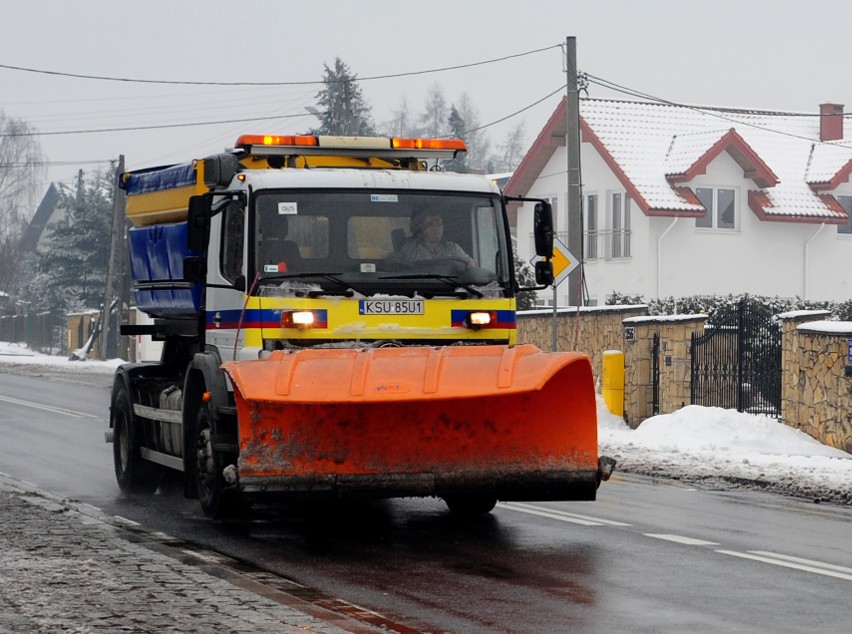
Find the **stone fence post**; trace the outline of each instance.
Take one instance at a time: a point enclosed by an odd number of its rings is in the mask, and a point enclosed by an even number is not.
[[[691,402],[691,366],[690,343],[692,333],[702,334],[707,315],[675,315],[663,316],[630,317],[622,320],[625,360],[625,393],[624,418],[630,427],[635,428],[644,420],[654,415],[654,390],[657,390],[658,413],[670,413]],[[657,356],[658,380],[654,377],[654,357],[655,351]],[[659,347],[655,350],[653,341],[656,334],[659,338]]]
[[[852,322],[826,321],[811,321],[826,314],[821,311],[799,311],[780,315],[784,322],[782,341],[782,361],[783,365],[781,419],[787,425],[799,429],[823,443],[852,453],[852,351]]]

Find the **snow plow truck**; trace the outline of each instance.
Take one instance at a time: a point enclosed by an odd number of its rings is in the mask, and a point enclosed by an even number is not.
[[[498,500],[592,500],[613,464],[598,457],[595,389],[589,357],[579,353],[548,353],[516,342],[516,296],[520,289],[514,269],[506,198],[486,176],[443,172],[439,164],[466,150],[462,140],[360,137],[243,135],[232,150],[186,163],[123,173],[119,186],[125,191],[132,286],[136,307],[154,319],[152,324],[121,326],[122,335],[148,335],[164,344],[160,361],[123,364],[117,369],[112,390],[107,441],[113,444],[115,472],[121,490],[153,493],[165,468],[182,472],[185,496],[198,499],[204,513],[217,518],[238,512],[255,498],[324,499],[430,496],[442,498],[453,513],[488,513]],[[540,289],[552,283],[553,225],[550,206],[543,200],[519,199],[535,203],[536,282]]]

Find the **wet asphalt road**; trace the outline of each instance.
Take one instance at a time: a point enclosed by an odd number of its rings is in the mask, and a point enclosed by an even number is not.
[[[177,481],[168,479],[155,497],[126,497],[119,493],[113,477],[111,447],[104,443],[109,393],[109,378],[87,379],[79,383],[52,376],[20,376],[0,371],[0,471],[52,491],[239,559],[305,585],[309,591],[369,608],[385,617],[390,628],[403,632],[735,632],[847,632],[852,598],[852,509],[814,504],[757,492],[716,492],[696,490],[668,482],[620,474],[604,485],[595,503],[500,504],[492,515],[465,523],[450,516],[442,502],[428,499],[317,507],[283,506],[257,508],[251,520],[227,524],[213,523],[202,516],[193,501],[182,499]]]

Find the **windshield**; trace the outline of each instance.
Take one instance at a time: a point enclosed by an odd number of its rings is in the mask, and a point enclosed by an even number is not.
[[[262,283],[296,287],[311,287],[338,292],[348,290],[363,294],[389,293],[400,294],[452,292],[458,288],[506,288],[510,282],[505,231],[499,197],[448,192],[360,190],[325,191],[262,191],[255,196],[254,258]]]

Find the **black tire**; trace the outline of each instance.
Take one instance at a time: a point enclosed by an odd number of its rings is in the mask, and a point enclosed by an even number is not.
[[[497,501],[496,496],[482,495],[459,495],[445,497],[444,500],[452,514],[461,517],[474,517],[488,514],[495,508]]]
[[[116,479],[121,490],[126,492],[152,494],[159,484],[161,473],[159,466],[142,458],[140,453],[143,437],[134,415],[130,395],[125,387],[120,387],[116,394],[113,406],[113,451]]]
[[[212,416],[206,403],[202,403],[196,419],[195,436],[196,440],[195,449],[196,463],[195,468],[198,497],[203,512],[210,517],[216,519],[226,518],[235,515],[238,507],[238,498],[236,490],[229,490],[223,475],[224,463],[222,453],[213,450],[212,441],[212,436],[214,428]]]

